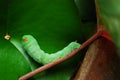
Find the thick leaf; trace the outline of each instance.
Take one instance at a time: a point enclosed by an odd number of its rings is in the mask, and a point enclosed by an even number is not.
[[[7,27],[3,28],[3,25],[0,29],[4,32],[1,34],[3,37],[3,33],[9,32],[10,36],[11,34],[11,39],[16,39],[14,40],[18,42],[17,43],[20,43],[21,39],[21,37],[25,34],[30,34],[34,36],[38,41],[39,44],[43,50],[49,53],[55,52],[61,49],[66,46],[69,42],[77,40],[80,43],[85,41],[95,30],[95,24],[93,20],[91,22],[91,18],[87,23],[81,22],[80,23],[80,18],[82,18],[83,14],[84,13],[80,14],[79,13],[78,9],[74,2],[74,0],[51,0],[53,1],[47,0],[12,0],[5,3],[7,5],[5,7],[5,5],[2,6],[1,11],[5,11],[4,12],[4,17],[3,17],[5,24],[3,24]],[[45,80],[47,79],[51,80],[55,79],[56,80],[68,80],[75,70],[79,61],[81,57],[80,54],[78,54],[71,59],[49,70],[44,73],[37,76],[37,78]],[[10,58],[11,60],[9,63],[10,65],[13,59],[13,61],[21,60],[22,59],[18,59],[22,57],[24,61],[27,66],[25,67],[30,67],[30,66],[26,61],[25,57],[23,57],[22,53],[18,52],[19,54],[17,55],[17,52],[16,52],[15,55],[13,53],[13,57],[17,56],[18,57],[16,58]],[[24,67],[20,62],[19,64],[23,70],[24,71],[24,69],[28,71],[25,72],[20,72],[23,74],[31,70],[25,69]],[[8,41],[8,43],[3,42],[3,44],[9,44],[12,46],[7,46],[8,48],[4,47],[5,51],[6,50],[9,48],[14,45],[11,45]],[[19,45],[16,49],[14,46],[13,51],[16,51],[17,51],[21,48]],[[11,52],[7,52],[10,54],[6,56],[9,57],[10,57]],[[39,66],[32,64],[36,67],[41,66],[40,64],[37,65]],[[8,76],[12,78],[14,78],[10,75],[6,75]],[[6,7],[6,11],[2,8]],[[81,10],[81,12],[85,10],[86,8]],[[6,65],[3,65],[5,70],[6,66]],[[16,42],[12,41],[14,42],[11,43],[15,44]],[[88,2],[82,2],[85,4]],[[84,5],[79,5],[79,7],[82,6]],[[89,11],[89,7],[87,5],[88,9]],[[89,17],[87,16],[85,16],[85,18]],[[89,13],[86,13],[86,15],[88,14],[89,15]],[[16,63],[17,65],[17,62],[13,63],[15,64]],[[16,77],[17,77],[17,75],[13,76]],[[0,61],[2,61],[1,58]],[[3,75],[2,72],[1,75]],[[8,3],[8,6],[7,4],[6,3]],[[92,6],[91,9],[93,8]],[[0,53],[2,52],[1,50]],[[19,72],[19,67],[18,70]]]
[[[93,42],[89,47],[89,49],[88,49],[84,59],[81,66],[80,66],[78,71],[77,74],[76,74],[74,79],[71,80],[120,80],[120,75],[119,77],[120,72],[119,67],[120,69],[120,60],[117,54],[116,48],[115,45],[106,39],[104,38],[99,38]]]
[[[7,13],[7,3],[6,1],[2,1],[0,0],[0,80],[10,80],[8,79],[17,80],[19,79],[17,78],[30,71],[31,71],[30,65],[29,63],[23,56],[10,42],[5,40],[4,37],[4,36],[6,32],[6,27],[7,23],[6,25]]]
[[[114,40],[114,41],[118,48],[119,51],[120,49],[120,40],[119,42],[120,38],[120,31],[119,33],[120,27],[120,7],[119,3],[120,5],[120,0],[115,0],[117,1],[111,0],[96,0],[98,4],[100,11],[100,13],[104,21],[106,26],[109,30]]]
[[[17,80],[19,79],[17,78],[28,72],[32,70],[31,69],[29,65],[30,65],[23,56],[13,45],[8,42],[10,41],[7,41],[2,38],[0,38],[0,64],[1,62],[0,67],[0,79],[3,80],[10,80],[8,79]]]

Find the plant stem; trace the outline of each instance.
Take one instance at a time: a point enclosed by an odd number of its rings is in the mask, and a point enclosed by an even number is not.
[[[76,54],[87,46],[95,40],[101,35],[102,31],[103,30],[99,31],[96,33],[86,41],[79,47],[81,48],[76,49],[73,51],[68,55],[63,58],[58,59],[54,62],[47,64],[31,72],[19,78],[19,80],[26,80],[31,77],[37,74],[50,68],[66,60],[67,60]]]
[[[101,36],[102,37],[103,37],[110,41],[111,42],[113,42],[113,39],[111,37],[109,32],[105,30],[107,29],[102,25],[98,25],[97,28],[98,33],[100,31],[102,31]]]

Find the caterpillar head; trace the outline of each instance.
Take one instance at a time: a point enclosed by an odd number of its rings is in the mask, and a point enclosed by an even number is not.
[[[22,42],[23,44],[34,43],[32,42],[36,41],[32,35],[24,35],[22,38]]]

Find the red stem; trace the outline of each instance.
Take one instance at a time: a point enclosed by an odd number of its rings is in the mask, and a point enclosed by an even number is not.
[[[19,78],[19,80],[26,80],[31,77],[39,73],[52,67],[70,58],[76,54],[87,46],[100,36],[102,31],[100,31],[98,32],[91,37],[85,42],[79,47],[81,48],[76,49],[73,51],[67,56],[61,59],[56,60],[56,61],[43,66],[25,75]]]
[[[98,33],[101,29],[102,30],[101,37],[103,37],[109,41],[113,42],[113,41],[111,37],[107,31],[106,30],[104,26],[102,25],[98,25],[97,28]]]

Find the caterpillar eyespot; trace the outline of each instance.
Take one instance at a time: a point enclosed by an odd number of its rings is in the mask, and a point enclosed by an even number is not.
[[[58,59],[61,58],[63,58],[75,49],[79,48],[80,46],[80,44],[76,42],[72,42],[67,46],[61,50],[55,53],[50,54],[46,53],[41,49],[36,40],[32,35],[24,35],[22,39],[23,39],[22,42],[23,48],[27,51],[28,55],[30,55],[33,59],[39,63],[43,64],[43,65],[53,62]]]
[[[28,41],[27,38],[24,38],[23,41],[26,42]]]

